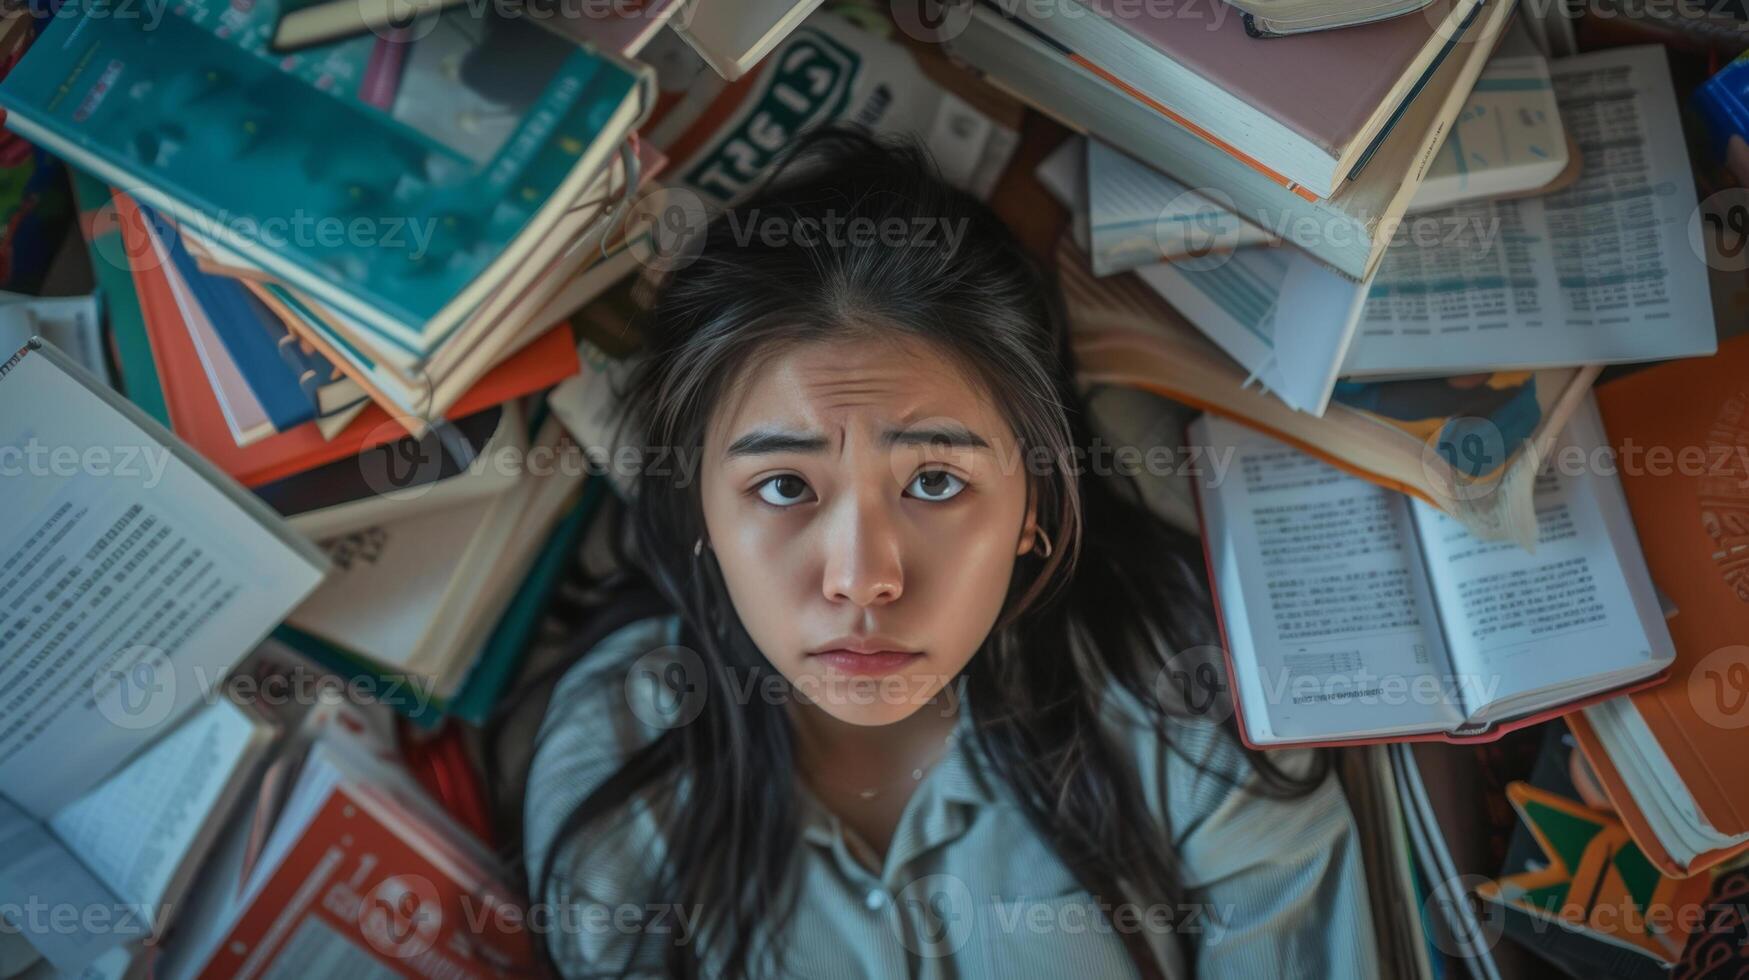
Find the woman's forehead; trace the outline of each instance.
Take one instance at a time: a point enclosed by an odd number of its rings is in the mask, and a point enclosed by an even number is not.
[[[929,423],[955,422],[990,439],[1007,432],[999,412],[982,385],[937,346],[921,339],[901,336],[848,338],[795,344],[754,361],[735,382],[713,416],[710,441],[722,447],[752,427],[779,427],[828,435],[845,428],[880,429]]]

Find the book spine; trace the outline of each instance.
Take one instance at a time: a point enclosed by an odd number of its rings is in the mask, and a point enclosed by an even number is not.
[[[192,298],[205,311],[213,329],[277,431],[283,432],[317,417],[315,399],[308,394],[296,370],[288,367],[274,338],[285,335],[285,328],[261,306],[250,306],[250,298],[237,283],[201,271],[181,241],[179,232],[154,210],[142,206],[142,211],[160,234],[174,266],[187,285]]]

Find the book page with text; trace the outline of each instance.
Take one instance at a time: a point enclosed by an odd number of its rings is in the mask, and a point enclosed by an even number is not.
[[[1674,651],[1619,483],[1612,466],[1594,400],[1588,399],[1575,413],[1534,485],[1539,540],[1533,553],[1509,541],[1483,542],[1450,517],[1420,502],[1414,504],[1432,588],[1444,616],[1447,643],[1456,672],[1475,693],[1472,708],[1492,719],[1574,699],[1653,674],[1674,659]]]
[[[326,566],[320,554],[263,506],[118,397],[76,377],[62,354],[29,349],[0,363],[0,466],[18,474],[6,477],[6,523],[0,527],[0,725],[0,794],[43,820],[104,779],[189,713],[235,664],[320,581]]]
[[[1448,687],[1449,668],[1404,495],[1379,488],[1299,451],[1224,419],[1206,416],[1191,429],[1196,444],[1237,447],[1228,478],[1212,488],[1202,488],[1212,568],[1247,725],[1255,742],[1357,737],[1445,729],[1459,725],[1466,713]]]
[[[1476,202],[1411,217],[1399,228],[1372,284],[1342,371],[1345,376],[1448,373],[1638,361],[1713,353],[1717,347],[1706,265],[1689,223],[1698,201],[1664,49],[1639,46],[1598,51],[1549,63],[1563,122],[1583,157],[1580,175],[1573,185],[1544,196]]]

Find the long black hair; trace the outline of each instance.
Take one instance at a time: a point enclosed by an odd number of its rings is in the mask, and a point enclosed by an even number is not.
[[[784,345],[877,329],[922,338],[982,379],[1022,445],[1057,464],[1028,472],[1039,524],[1054,548],[1018,562],[1004,610],[964,673],[964,710],[971,711],[978,755],[1081,884],[1095,896],[1172,904],[1186,899],[1172,842],[1144,798],[1133,752],[1100,723],[1103,703],[1118,688],[1142,704],[1158,737],[1170,745],[1168,715],[1184,711],[1159,683],[1168,656],[1215,641],[1195,543],[1150,513],[1131,480],[1066,464],[1093,439],[1076,386],[1062,307],[1053,282],[986,205],[945,183],[925,152],[909,141],[880,140],[858,131],[826,128],[799,141],[773,176],[748,198],[707,225],[694,260],[671,271],[641,326],[646,357],[620,395],[637,445],[701,448],[711,411],[750,360]],[[665,846],[656,894],[700,911],[699,935],[721,938],[709,959],[735,977],[760,975],[797,897],[787,885],[799,838],[799,801],[792,774],[795,733],[782,703],[732,696],[781,679],[739,623],[711,551],[693,547],[706,530],[696,487],[666,470],[642,474],[628,507],[629,554],[682,617],[684,642],[699,652],[708,676],[701,714],[638,750],[564,820],[536,880],[536,896],[549,896],[554,874],[588,865],[590,829],[628,809],[633,799],[654,799]],[[745,229],[776,217],[788,228],[917,228],[919,219],[958,233],[923,244],[821,234],[768,239]],[[1253,752],[1258,792],[1286,795],[1305,792],[1325,778],[1325,761],[1296,781]],[[666,950],[664,972],[677,978],[701,973],[700,949],[677,943]],[[1129,952],[1144,976],[1159,975],[1148,949],[1132,939]]]

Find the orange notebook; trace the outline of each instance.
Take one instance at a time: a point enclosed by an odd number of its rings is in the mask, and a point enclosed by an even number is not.
[[[1749,335],[1721,344],[1717,356],[1670,362],[1598,387],[1597,398],[1622,471],[1621,479],[1652,577],[1678,609],[1667,623],[1678,653],[1668,685],[1633,695],[1634,704],[1713,828],[1726,835],[1749,832],[1749,659],[1749,535]],[[1609,797],[1642,851],[1668,875],[1690,875],[1749,850],[1749,843],[1704,852],[1683,867],[1657,837],[1584,715],[1573,715],[1568,722]]]
[[[259,486],[334,461],[345,459],[408,434],[382,407],[372,404],[331,440],[324,439],[315,423],[308,423],[244,447],[237,447],[207,380],[161,268],[154,261],[133,261],[135,284],[173,431],[204,457],[246,486]],[[581,370],[570,326],[563,322],[489,371],[448,413],[459,418],[551,386]],[[139,239],[145,232],[131,199],[117,194],[116,202],[128,255],[151,256],[150,243]]]

